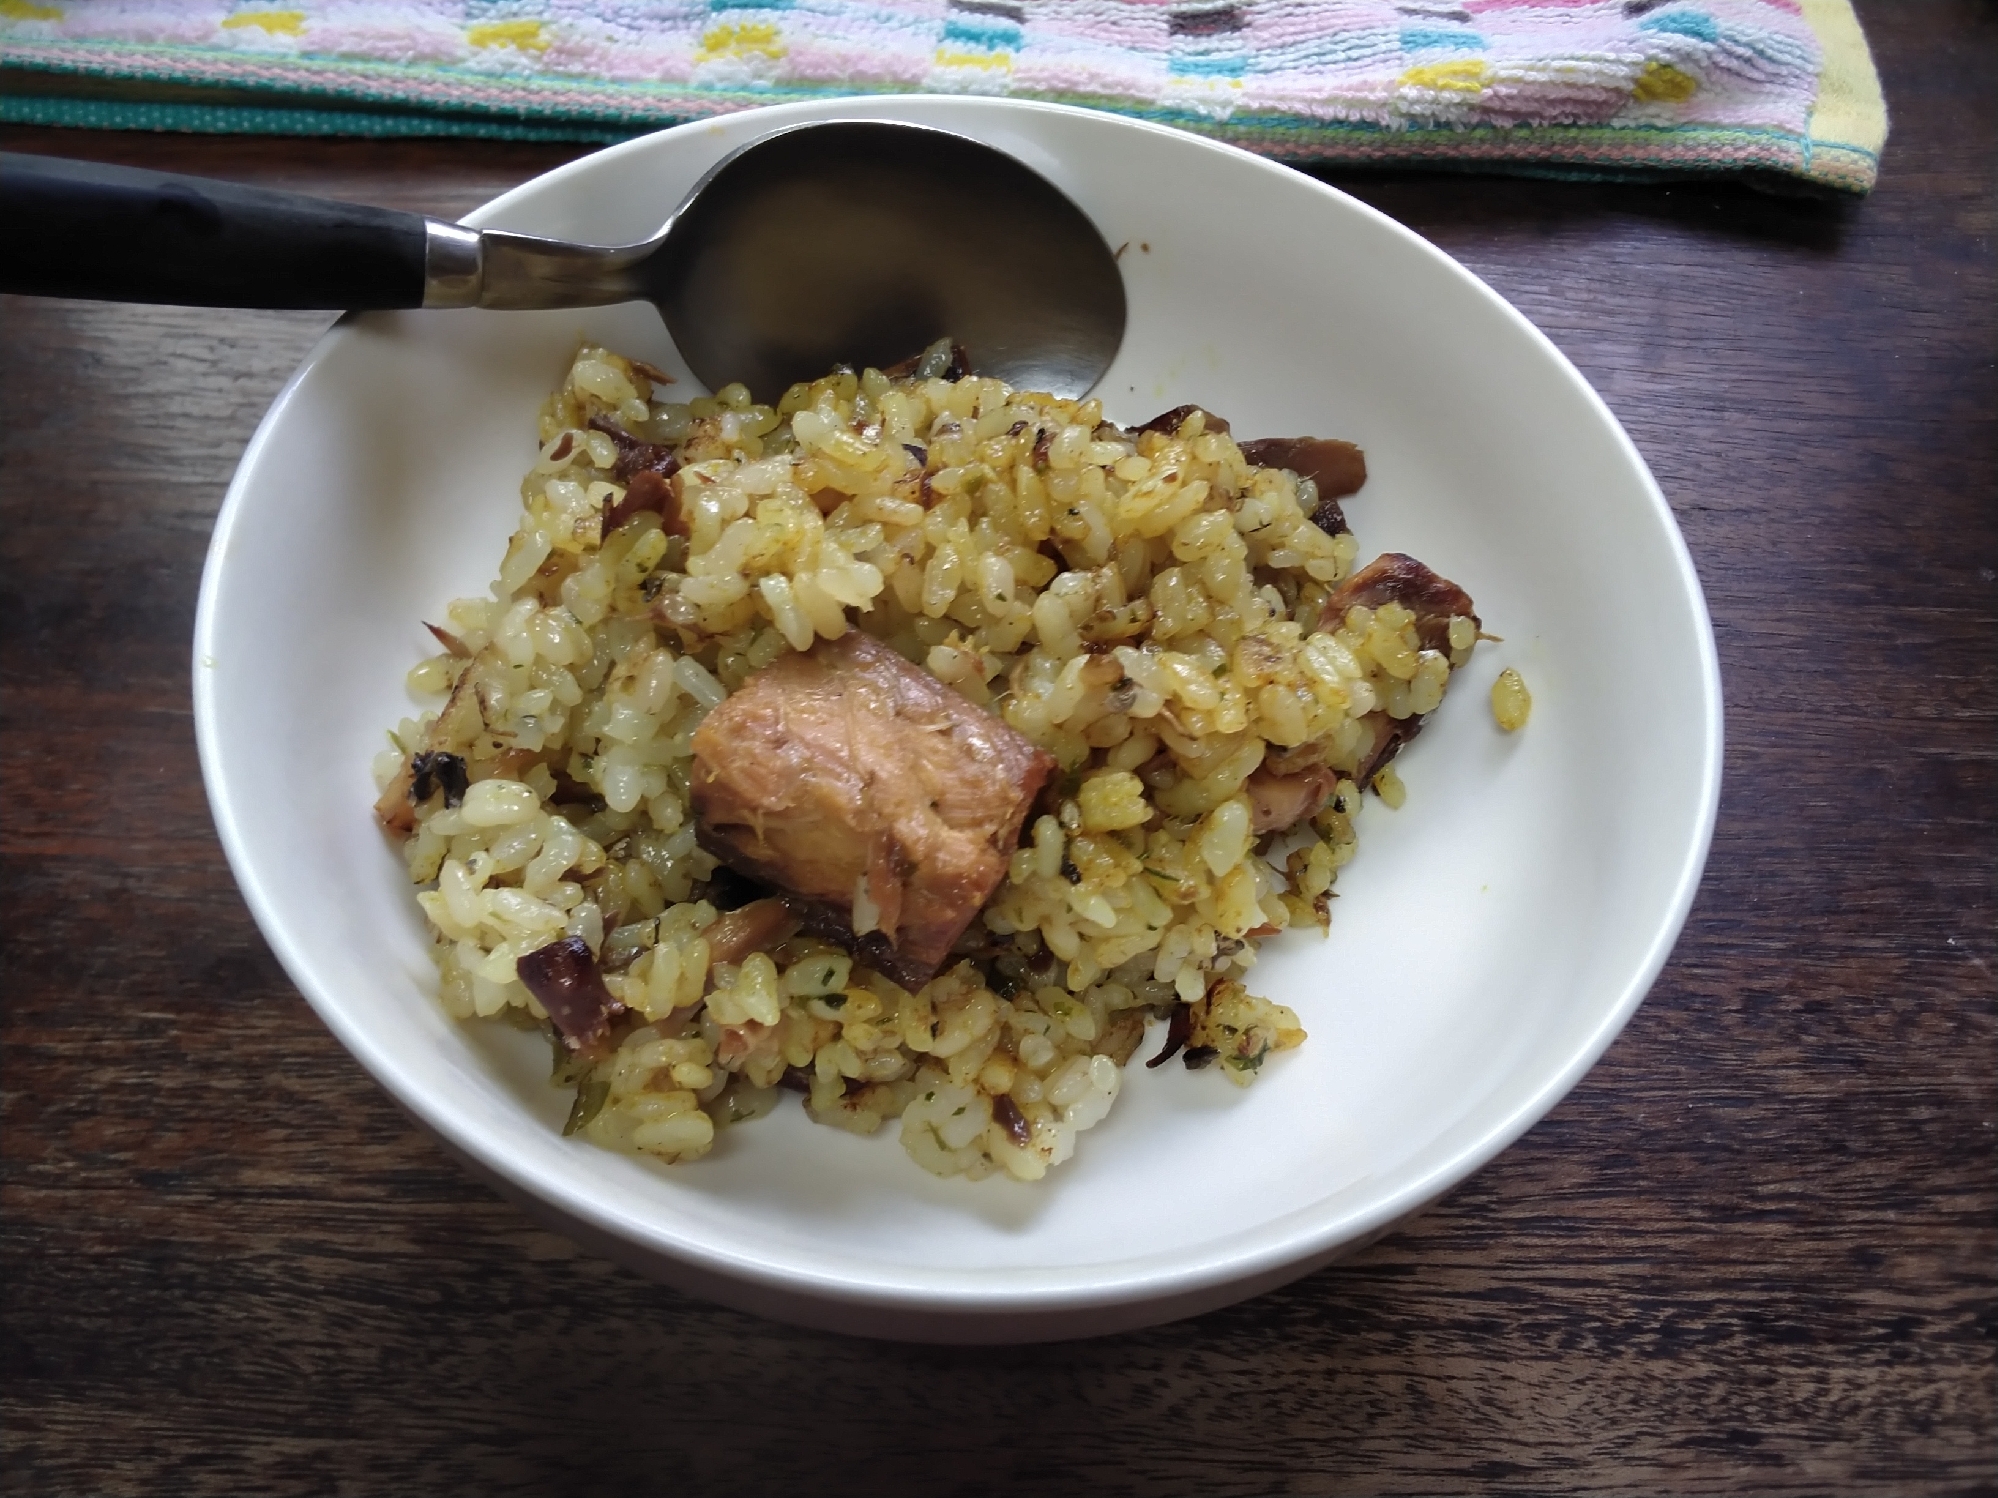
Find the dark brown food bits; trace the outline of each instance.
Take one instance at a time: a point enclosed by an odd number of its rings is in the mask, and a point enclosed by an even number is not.
[[[1184,1002],[1176,1002],[1173,1007],[1168,1022],[1167,1034],[1162,1050],[1146,1063],[1147,1069],[1155,1069],[1170,1059],[1181,1050],[1192,1031],[1192,1006]]]
[[[1232,430],[1228,421],[1203,407],[1192,404],[1184,404],[1173,408],[1132,429],[1133,434],[1144,432],[1158,432],[1173,437],[1188,417],[1197,411],[1205,416],[1205,431],[1226,434]]]
[[[1364,790],[1372,785],[1373,778],[1394,759],[1401,749],[1418,735],[1426,721],[1424,717],[1412,715],[1402,720],[1393,720],[1384,711],[1368,714],[1364,722],[1375,734],[1375,744],[1363,759],[1355,774],[1356,783]]]
[[[642,466],[625,487],[625,496],[603,512],[603,535],[608,535],[640,511],[650,509],[659,516],[659,522],[668,535],[686,535],[690,528],[667,474]]]
[[[625,497],[603,515],[602,533],[607,536],[637,513],[648,510],[659,513],[669,534],[686,536],[690,529],[671,481],[682,465],[676,447],[645,442],[601,418],[591,418],[590,428],[610,437],[618,453],[612,474],[627,487]]]
[[[1015,1145],[1023,1149],[1028,1147],[1032,1136],[1031,1125],[1012,1098],[1004,1093],[994,1097],[992,1110],[995,1121],[999,1122]]]
[[[442,789],[447,807],[457,807],[462,801],[470,784],[465,760],[458,755],[442,751],[424,751],[416,754],[411,761],[412,780],[409,793],[412,804],[421,804]]]
[[[664,473],[654,469],[642,469],[633,475],[621,500],[604,513],[601,530],[606,537],[639,513],[649,511],[660,514],[663,527],[669,535],[688,536],[690,527],[669,476],[678,467],[676,459],[673,468]]]
[[[1183,1065],[1189,1070],[1203,1069],[1214,1061],[1219,1053],[1217,1048],[1212,1046],[1198,1046],[1187,1049],[1183,1057]]]
[[[718,864],[709,879],[707,889],[703,897],[721,913],[730,912],[771,894],[769,887],[744,875],[724,864]]]
[[[753,953],[768,950],[797,933],[800,919],[780,898],[764,898],[741,906],[721,916],[701,933],[709,943],[711,964],[739,964]]]
[[[592,417],[589,423],[590,428],[609,437],[614,445],[617,455],[613,468],[614,475],[621,481],[628,481],[631,475],[643,469],[659,469],[678,466],[677,450],[671,445],[651,443],[639,438],[601,417]]]
[[[451,656],[458,658],[469,659],[474,653],[460,638],[451,632],[440,627],[426,622],[424,627]]]
[[[595,958],[582,938],[570,935],[518,958],[517,976],[547,1012],[566,1044],[580,1055],[595,1060],[609,1054],[612,1023],[627,1011],[606,988]]]

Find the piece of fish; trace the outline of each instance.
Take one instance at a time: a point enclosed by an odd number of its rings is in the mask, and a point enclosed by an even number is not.
[[[1357,492],[1368,480],[1364,453],[1357,445],[1339,439],[1298,437],[1254,439],[1238,444],[1246,460],[1259,466],[1286,469],[1315,482],[1318,500],[1310,517],[1323,531],[1334,535],[1350,530],[1338,500]]]
[[[1406,554],[1387,553],[1352,574],[1327,599],[1321,615],[1321,628],[1336,629],[1349,609],[1356,605],[1376,609],[1388,602],[1400,603],[1415,615],[1415,628],[1422,647],[1450,654],[1449,623],[1454,617],[1468,618],[1475,628],[1481,624],[1472,599],[1462,588]],[[1364,788],[1423,727],[1423,716],[1417,715],[1397,720],[1382,711],[1370,714],[1365,721],[1374,734],[1374,743],[1357,768],[1355,779]]]
[[[1331,796],[1338,783],[1338,773],[1320,762],[1300,767],[1291,773],[1277,773],[1267,764],[1257,769],[1246,782],[1244,788],[1250,802],[1252,834],[1258,836],[1271,832],[1285,831],[1317,813]]]
[[[694,736],[690,789],[700,844],[723,862],[790,895],[809,931],[841,942],[889,976],[911,988],[929,979],[1004,876],[1024,818],[1057,763],[1016,731],[861,631],[785,657],[759,672],[710,713]]]
[[[1464,590],[1414,558],[1401,553],[1386,553],[1349,576],[1326,600],[1321,615],[1321,628],[1336,629],[1354,605],[1375,609],[1388,602],[1400,603],[1415,615],[1417,634],[1423,648],[1449,652],[1448,625],[1453,617],[1467,617],[1475,627],[1480,623],[1472,600]]]

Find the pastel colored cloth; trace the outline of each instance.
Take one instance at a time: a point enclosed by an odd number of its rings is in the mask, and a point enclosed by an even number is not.
[[[1782,175],[1857,193],[1873,186],[1888,124],[1878,80],[1849,0],[395,0],[0,0],[0,120],[100,127],[281,133],[609,139],[759,104],[883,92],[1005,94],[1109,109],[1202,132],[1292,163],[1409,164],[1607,177],[1716,172]]]

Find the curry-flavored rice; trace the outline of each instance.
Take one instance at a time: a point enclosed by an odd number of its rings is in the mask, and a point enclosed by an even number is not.
[[[839,372],[760,407],[738,386],[682,404],[666,401],[655,370],[585,347],[540,416],[540,452],[521,489],[525,509],[488,597],[452,601],[436,631],[444,650],[410,671],[412,688],[445,698],[437,713],[401,723],[378,765],[384,820],[397,831],[435,939],[442,1002],[451,1013],[548,1029],[559,1083],[577,1090],[569,1127],[602,1144],[680,1162],[710,1150],[717,1126],[765,1113],[789,1087],[819,1122],[866,1134],[897,1118],[906,1150],[932,1173],[1038,1178],[1107,1113],[1149,1018],[1163,1017],[1183,1059],[1245,1085],[1305,1035],[1295,1013],[1249,992],[1257,942],[1295,925],[1324,928],[1334,876],[1352,856],[1359,782],[1437,702],[1478,635],[1468,609],[1426,647],[1412,610],[1393,600],[1320,622],[1329,596],[1355,569],[1354,537],[1317,526],[1311,480],[1249,463],[1230,434],[1197,409],[1155,431],[1106,425],[1099,403],[1017,392],[979,377]],[[1054,755],[1060,769],[992,897],[935,978],[911,992],[758,901],[699,844],[689,801],[690,743],[705,715],[765,664],[859,627]],[[522,960],[568,937],[588,948],[614,1020],[600,1046],[565,1042],[519,973]],[[1265,831],[1287,792],[1305,808],[1301,823]]]

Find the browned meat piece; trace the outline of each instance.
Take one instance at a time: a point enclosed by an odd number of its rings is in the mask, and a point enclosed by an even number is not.
[[[1392,600],[1415,613],[1417,634],[1424,648],[1448,652],[1448,625],[1451,617],[1467,617],[1476,626],[1479,622],[1472,600],[1462,589],[1407,554],[1386,553],[1349,577],[1327,598],[1321,616],[1321,628],[1335,629],[1354,605],[1375,609]]]
[[[1338,773],[1321,763],[1302,766],[1292,773],[1278,775],[1267,764],[1253,773],[1244,787],[1251,803],[1253,835],[1260,835],[1275,831],[1285,831],[1317,813],[1336,788]]]
[[[800,921],[782,899],[764,898],[722,915],[701,933],[709,943],[711,964],[739,964],[752,953],[765,951],[790,937],[799,929]]]
[[[929,979],[1004,875],[1024,817],[1056,762],[1022,736],[866,634],[851,630],[844,638],[781,659],[755,675],[710,714],[694,736],[691,792],[700,843],[724,862],[795,897],[809,929],[845,943],[897,981],[913,987]]]
[[[520,981],[541,1004],[570,1050],[593,1061],[609,1054],[612,1024],[625,1013],[624,1007],[608,992],[595,958],[582,938],[570,935],[520,957],[516,965]]]
[[[1358,491],[1368,479],[1364,452],[1354,444],[1337,439],[1300,437],[1259,439],[1240,443],[1244,457],[1259,466],[1287,469],[1316,483],[1319,500],[1310,517],[1321,529],[1333,535],[1349,530],[1339,500]]]
[[[1169,436],[1175,435],[1182,424],[1194,411],[1201,411],[1205,417],[1205,431],[1226,434],[1232,430],[1227,420],[1195,404],[1183,404],[1160,414],[1148,421],[1130,429],[1132,435],[1143,432],[1159,432]]]

